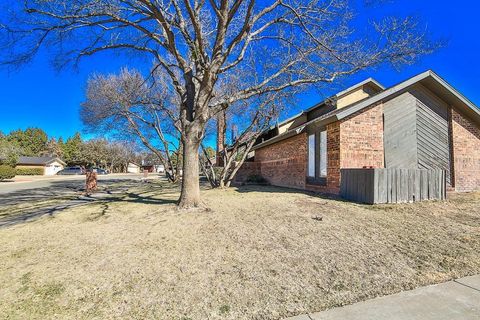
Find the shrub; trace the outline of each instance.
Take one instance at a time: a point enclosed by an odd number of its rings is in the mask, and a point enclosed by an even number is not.
[[[15,171],[16,175],[30,176],[31,175],[43,175],[44,173],[44,169],[40,168],[16,168]]]
[[[15,169],[9,166],[4,165],[0,165],[0,181],[7,179],[11,179],[11,178],[15,177]]]
[[[249,183],[266,184],[269,182],[266,179],[260,175],[251,175],[247,177],[246,182]]]

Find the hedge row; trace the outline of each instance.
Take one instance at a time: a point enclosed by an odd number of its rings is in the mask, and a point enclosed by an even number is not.
[[[15,169],[16,175],[30,176],[28,175],[43,175],[44,173],[44,169],[40,168],[17,168]]]
[[[9,166],[4,165],[0,165],[0,181],[13,178],[14,176],[15,178],[15,169]]]

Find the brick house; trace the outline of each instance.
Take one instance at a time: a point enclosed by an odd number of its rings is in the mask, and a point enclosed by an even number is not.
[[[450,190],[471,191],[480,189],[480,110],[445,81],[432,71],[427,71],[390,88],[385,88],[373,79],[366,80],[284,121],[262,134],[254,147],[254,157],[243,165],[236,178],[237,184],[242,182],[252,175],[260,175],[273,185],[338,194],[341,180],[340,169],[371,167],[375,168],[442,169],[447,171],[447,186]]]

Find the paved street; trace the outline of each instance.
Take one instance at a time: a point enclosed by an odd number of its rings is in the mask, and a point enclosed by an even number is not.
[[[424,287],[358,303],[317,313],[302,315],[286,319],[285,320],[380,320],[388,319],[391,320],[480,320],[480,275],[476,275],[459,279],[441,284]]]
[[[12,205],[27,201],[37,201],[51,197],[65,196],[73,194],[83,189],[85,181],[85,176],[81,175],[77,176],[63,176],[41,177],[16,177],[16,180],[12,182],[0,182],[0,206],[5,205]],[[112,174],[110,175],[99,176],[98,181],[100,187],[123,181],[141,180],[144,175],[138,174]],[[149,176],[154,177],[153,174]]]
[[[110,197],[114,194],[121,194],[144,179],[143,174],[113,174],[98,177],[98,184],[100,191],[91,196],[87,196],[83,195],[85,180],[85,176],[81,175],[77,176],[30,177],[18,177],[13,181],[0,183],[0,228],[5,227],[32,220],[45,215],[52,215],[65,209],[86,204],[97,200],[101,200]],[[160,177],[156,174],[150,174],[147,179],[157,179]]]

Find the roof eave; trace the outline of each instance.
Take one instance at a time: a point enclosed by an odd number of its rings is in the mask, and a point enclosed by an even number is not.
[[[257,145],[252,147],[253,152],[254,151],[270,145],[277,142],[281,141],[294,136],[297,135],[296,130],[290,130],[277,136],[260,143],[260,144]]]
[[[309,132],[313,126],[324,126],[330,123],[337,121],[338,119],[336,115],[330,115],[323,118],[317,118],[288,131],[268,140],[261,143],[253,147],[252,150],[257,150],[270,145],[287,139],[295,136],[305,131]]]
[[[430,78],[439,83],[439,84],[467,107],[469,112],[474,116],[473,120],[480,124],[480,109],[468,99],[459,92],[441,77],[431,70],[422,73],[396,85],[380,93],[357,104],[341,109],[337,116],[339,120],[343,119],[369,106],[380,102],[396,94],[406,90],[412,86],[426,79]]]
[[[345,107],[344,109],[340,109],[340,111],[337,115],[339,120],[343,119],[361,110],[366,107],[379,102],[399,92],[404,90],[414,84],[426,78],[430,75],[430,71],[426,71],[403,82],[390,88],[383,91],[376,95],[350,107]]]
[[[385,90],[385,87],[373,78],[369,78],[356,84],[336,94],[335,93],[335,97],[341,97],[348,94],[353,91],[357,90],[362,87],[368,84],[372,84],[376,86],[378,88],[376,89]]]
[[[338,110],[333,114],[328,115],[314,119],[302,125],[295,129],[290,130],[280,135],[259,144],[252,149],[255,150],[286,139],[294,136],[302,132],[307,128],[307,130],[323,126],[336,121],[341,120],[367,107],[381,102],[395,95],[428,78],[432,78],[467,107],[464,111],[466,111],[472,115],[474,121],[480,124],[480,109],[468,99],[459,92],[447,82],[430,69],[379,93],[358,103]]]
[[[480,109],[471,101],[458,91],[446,81],[432,70],[430,70],[430,76],[438,82],[444,87],[453,95],[464,104],[468,107],[468,111],[471,112],[474,117],[473,121],[474,119],[479,125],[480,123]]]

